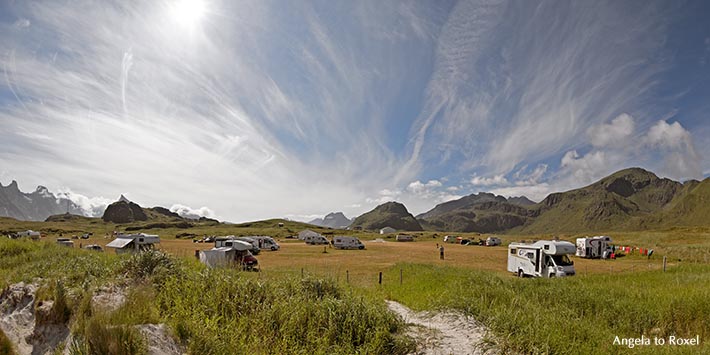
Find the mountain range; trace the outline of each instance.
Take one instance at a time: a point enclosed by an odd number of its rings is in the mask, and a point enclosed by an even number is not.
[[[544,233],[568,233],[655,229],[683,226],[710,226],[710,177],[702,181],[693,180],[682,182],[660,177],[641,168],[629,168],[617,172],[587,186],[564,192],[552,193],[537,204],[523,196],[510,198],[482,192],[439,204],[430,210],[414,217],[403,204],[396,202],[386,202],[350,221],[342,212],[335,212],[309,222],[315,225],[341,229],[347,227],[370,230],[391,227],[398,230],[413,231],[423,230],[460,232],[537,234]],[[50,217],[59,220],[68,220],[72,214],[83,214],[81,209],[69,199],[52,194],[45,187],[39,186],[33,193],[22,193],[14,180],[9,186],[0,186],[0,215],[22,220],[42,221]],[[193,221],[163,207],[143,208],[122,196],[119,200],[108,206],[103,215],[104,222],[127,223],[142,221],[175,222]]]
[[[322,218],[316,218],[306,223],[311,224],[318,226],[332,228],[339,229],[337,228],[343,229],[349,226],[353,221],[349,219],[341,212],[333,212],[328,214]]]
[[[69,199],[58,197],[51,193],[45,186],[38,186],[34,192],[30,193],[25,193],[19,190],[18,183],[14,180],[7,186],[0,185],[0,216],[11,217],[20,220],[39,221],[43,221],[51,215],[64,213],[79,214],[83,213],[82,209]]]

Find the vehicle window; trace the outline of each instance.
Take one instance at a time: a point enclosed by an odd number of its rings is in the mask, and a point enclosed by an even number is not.
[[[516,249],[510,249],[510,254],[516,254]]]

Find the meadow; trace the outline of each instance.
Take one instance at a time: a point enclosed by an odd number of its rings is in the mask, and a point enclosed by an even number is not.
[[[144,275],[125,276],[127,263],[153,265],[123,256],[60,248],[52,243],[58,234],[48,233],[43,242],[1,241],[0,286],[40,276],[49,287],[58,279],[67,287],[74,331],[86,338],[106,335],[87,333],[87,329],[103,329],[85,324],[113,325],[167,322],[192,353],[229,353],[228,349],[264,354],[273,353],[407,353],[413,349],[413,340],[403,335],[403,324],[385,310],[384,299],[396,300],[416,310],[455,309],[473,317],[491,329],[490,339],[503,353],[542,354],[583,354],[614,353],[643,354],[710,353],[705,341],[710,331],[710,266],[707,262],[710,249],[710,229],[678,228],[661,231],[610,233],[616,244],[655,249],[651,258],[636,253],[613,260],[574,259],[577,276],[557,279],[518,279],[506,271],[507,248],[445,244],[445,260],[440,260],[437,248],[443,233],[419,232],[415,242],[394,242],[393,237],[364,232],[353,232],[365,241],[366,250],[337,250],[328,247],[308,245],[286,237],[298,232],[300,225],[277,226],[272,220],[263,224],[206,226],[189,232],[199,235],[275,235],[282,250],[259,253],[260,273],[221,269],[208,271],[194,259],[195,249],[210,249],[212,245],[174,237],[185,230],[148,230],[161,236],[160,249],[170,255]],[[86,311],[86,294],[103,284],[117,282],[129,287],[131,297],[156,299],[144,311],[97,315]],[[615,338],[638,338],[699,337],[700,346],[629,346],[614,344]],[[89,240],[74,240],[78,243],[104,245],[111,240],[103,236],[116,226],[100,226]],[[547,239],[552,235],[502,235],[504,245],[513,241]],[[563,239],[572,241],[579,235],[559,235]],[[662,256],[667,256],[667,272],[663,272]],[[478,239],[482,235],[462,234],[464,238]],[[89,224],[75,229],[91,230]],[[322,230],[340,235],[347,232]],[[125,337],[134,336],[127,327]]]

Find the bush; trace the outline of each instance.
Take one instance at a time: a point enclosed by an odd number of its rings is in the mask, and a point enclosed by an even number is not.
[[[131,257],[123,262],[120,269],[126,276],[136,279],[142,279],[147,278],[155,274],[156,271],[167,272],[174,270],[176,265],[172,257],[161,251],[154,250],[152,251],[146,251],[131,255]]]

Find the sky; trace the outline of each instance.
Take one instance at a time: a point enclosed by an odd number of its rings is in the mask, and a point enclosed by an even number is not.
[[[0,183],[16,180],[25,192],[40,184],[73,200],[88,211],[114,201],[122,194],[143,206],[160,206],[234,222],[280,217],[305,221],[338,210],[352,218],[390,200],[402,202],[416,215],[439,203],[483,191],[541,201],[548,193],[582,187],[620,169],[638,166],[675,180],[702,179],[710,173],[710,26],[708,1],[289,1],[165,0],[147,1],[24,1],[0,0]]]

